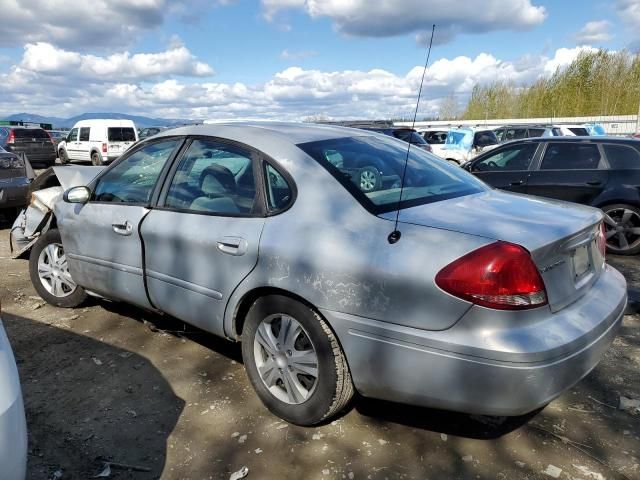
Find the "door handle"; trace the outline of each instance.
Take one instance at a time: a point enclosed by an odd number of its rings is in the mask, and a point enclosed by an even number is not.
[[[603,183],[600,181],[586,181],[587,185],[596,186],[600,185]]]
[[[121,235],[126,236],[130,236],[132,232],[132,226],[130,222],[128,221],[123,222],[125,223],[119,224],[112,224],[112,228],[115,233]]]
[[[239,256],[243,255],[247,252],[248,248],[248,242],[244,239],[240,237],[222,237],[217,243],[218,250],[222,252],[230,255]]]
[[[522,180],[518,180],[520,181],[516,181],[510,182],[511,187],[512,186],[516,186],[523,185],[524,181]]]

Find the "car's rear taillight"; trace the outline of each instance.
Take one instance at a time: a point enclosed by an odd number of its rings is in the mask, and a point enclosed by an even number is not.
[[[10,132],[7,139],[6,143],[9,144],[14,144],[15,142],[15,135],[13,130],[10,130]]]
[[[521,247],[507,242],[498,241],[469,253],[445,267],[436,275],[435,282],[443,290],[455,296],[485,307],[504,310],[520,310],[538,307],[548,303],[544,283],[528,251]]]
[[[53,138],[50,133],[51,132],[49,132],[45,130],[45,131],[47,134],[51,143],[55,145]]]
[[[603,260],[606,256],[606,231],[605,226],[603,221],[600,225],[599,231],[596,236],[596,243],[601,254],[603,258]]]
[[[103,153],[107,153],[107,143],[102,143],[102,151]]]

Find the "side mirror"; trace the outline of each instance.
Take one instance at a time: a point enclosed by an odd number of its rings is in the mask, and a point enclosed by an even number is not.
[[[84,186],[76,186],[78,187],[73,187],[64,192],[63,200],[68,203],[75,203],[84,204],[88,202],[90,198],[91,194],[90,189]]]

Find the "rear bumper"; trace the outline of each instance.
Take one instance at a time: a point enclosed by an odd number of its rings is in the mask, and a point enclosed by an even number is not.
[[[21,207],[27,205],[29,201],[29,184],[20,185],[4,184],[0,182],[0,209],[6,208]]]
[[[24,480],[26,473],[27,451],[27,432],[23,401],[21,393],[17,370],[12,351],[0,320],[0,468],[2,472],[1,479],[14,480]]]
[[[595,367],[613,340],[621,323],[627,300],[626,283],[621,275],[612,268],[606,268],[587,295],[554,315],[546,306],[518,317],[510,311],[510,319],[492,310],[474,307],[456,325],[445,331],[427,331],[326,311],[321,311],[333,327],[344,349],[356,388],[364,396],[417,405],[478,414],[514,416],[530,412],[546,404],[574,385]]]

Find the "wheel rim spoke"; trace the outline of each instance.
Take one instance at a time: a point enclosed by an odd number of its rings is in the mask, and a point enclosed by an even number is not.
[[[625,209],[620,223],[625,224],[623,223],[627,223],[630,220],[633,215],[633,212],[630,210]]]
[[[41,283],[45,290],[52,295],[60,298],[65,297],[73,293],[77,287],[70,274],[64,249],[61,244],[56,244],[52,243],[45,246],[41,252],[38,261],[38,275]]]
[[[256,335],[256,339],[265,350],[271,355],[275,354],[276,350],[276,340],[271,330],[271,326],[263,322],[258,328]]]
[[[605,237],[607,240],[613,237],[617,234],[617,231],[615,230],[609,230],[605,232]]]
[[[614,228],[617,227],[617,222],[616,222],[607,214],[605,214],[604,217],[604,222],[608,225]]]
[[[272,387],[276,384],[277,380],[281,378],[281,376],[276,363],[270,356],[267,360],[261,367],[257,368],[261,376],[267,387]]]
[[[624,233],[620,232],[619,232],[617,236],[619,243],[621,248],[628,248],[629,246],[629,244]]]
[[[290,401],[293,403],[300,403],[306,399],[309,393],[299,382],[295,375],[289,370],[284,371],[283,379],[286,391]]]
[[[298,371],[300,373],[312,376],[317,378],[318,373],[317,356],[313,350],[308,350],[304,351],[294,351],[292,358],[290,362],[294,370]]]

